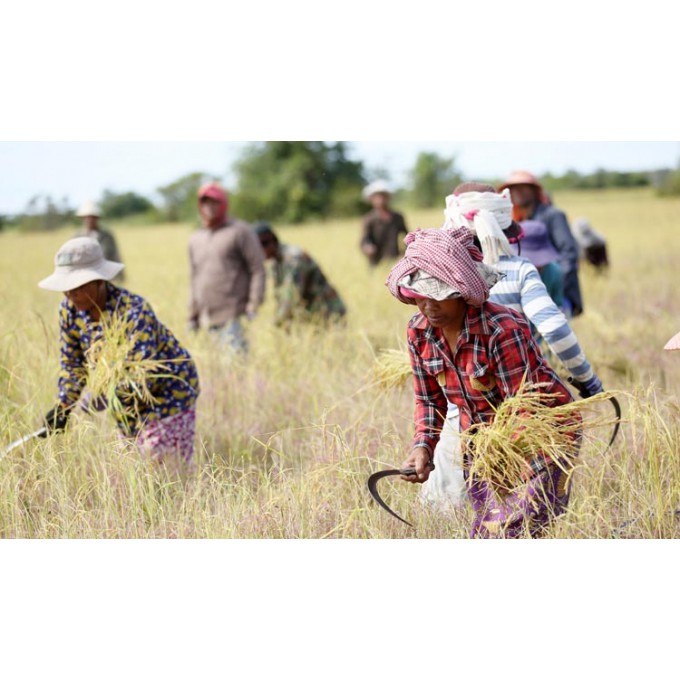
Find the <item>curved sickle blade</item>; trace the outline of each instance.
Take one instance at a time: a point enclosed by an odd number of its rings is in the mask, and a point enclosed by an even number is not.
[[[612,396],[610,400],[614,408],[617,417],[617,421],[614,428],[613,434],[609,443],[610,448],[614,443],[618,434],[620,428],[622,416],[621,406],[616,398]]]
[[[611,448],[615,441],[620,428],[622,416],[622,412],[620,404],[616,398],[613,395],[610,399],[615,411],[617,419],[612,436],[607,448]],[[590,395],[582,383],[571,377],[567,381],[577,389],[582,399],[587,399]]]
[[[391,515],[407,525],[411,527],[414,526],[405,520],[392,510],[383,500],[380,496],[377,489],[377,483],[383,478],[391,476],[408,476],[416,474],[415,469],[407,469],[403,470],[387,470],[378,472],[371,475],[368,480],[368,488],[371,495],[378,504]]]
[[[0,452],[0,460],[13,450],[33,439],[43,436],[47,432],[46,428],[42,428],[35,432],[25,436],[9,445],[4,451]]]

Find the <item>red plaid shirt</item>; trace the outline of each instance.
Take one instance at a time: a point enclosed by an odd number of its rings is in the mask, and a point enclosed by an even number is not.
[[[433,455],[447,412],[447,401],[459,407],[462,432],[474,424],[492,422],[495,410],[503,400],[517,393],[526,375],[526,383],[546,383],[539,391],[556,395],[552,406],[573,402],[572,394],[545,360],[532,336],[528,323],[524,317],[506,307],[486,302],[481,308],[469,306],[463,329],[452,353],[441,330],[431,327],[423,315],[419,314],[412,319],[408,328],[408,343],[414,376],[416,405],[414,447],[423,446]]]

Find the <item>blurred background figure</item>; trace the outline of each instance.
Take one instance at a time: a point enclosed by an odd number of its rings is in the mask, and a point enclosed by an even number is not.
[[[203,225],[190,236],[189,249],[191,287],[189,315],[189,330],[197,330],[204,316],[211,332],[222,347],[228,347],[238,353],[245,353],[248,349],[242,323],[243,316],[253,320],[264,298],[265,286],[264,253],[252,228],[248,223],[230,217],[228,195],[219,185],[212,183],[203,186],[198,193],[198,206]]]
[[[536,268],[550,296],[558,307],[564,311],[564,296],[562,271],[559,265],[559,254],[550,241],[546,226],[541,222],[530,220],[526,220],[520,223],[525,235],[521,243],[520,256],[529,260]]]
[[[546,226],[550,241],[559,253],[559,261],[564,279],[564,307],[570,316],[575,317],[583,313],[584,307],[578,277],[578,264],[579,256],[578,245],[568,223],[565,213],[556,208],[547,197],[542,186],[535,176],[526,171],[515,171],[505,183],[500,186],[499,192],[509,187],[514,208],[513,219],[518,222],[529,220],[540,221]]]
[[[257,223],[255,229],[266,258],[272,262],[276,301],[275,324],[279,326],[287,325],[296,320],[309,321],[318,320],[324,322],[341,320],[346,314],[346,308],[343,301],[333,286],[329,282],[319,266],[307,253],[297,246],[282,244],[269,224],[265,223]]]
[[[606,240],[603,235],[594,230],[589,221],[585,218],[579,218],[574,223],[574,235],[578,244],[581,258],[585,260],[595,267],[597,271],[601,272],[607,269],[609,265]]]
[[[364,216],[361,249],[373,268],[384,259],[393,260],[399,257],[404,248],[401,247],[400,235],[406,235],[408,230],[403,216],[390,208],[392,192],[386,182],[379,180],[368,185],[363,192],[364,199],[372,205],[372,210]]]
[[[101,211],[97,203],[93,201],[87,201],[81,205],[76,214],[82,221],[82,229],[76,235],[76,237],[88,237],[96,239],[99,243],[101,247],[106,260],[118,263],[123,263],[115,238],[111,232],[101,227],[100,223]],[[122,270],[114,280],[119,283],[124,282],[125,276]]]

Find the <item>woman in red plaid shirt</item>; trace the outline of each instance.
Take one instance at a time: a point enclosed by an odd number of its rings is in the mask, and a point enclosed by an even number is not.
[[[415,421],[416,431],[411,454],[403,466],[416,469],[417,475],[402,478],[416,484],[428,480],[435,447],[438,442],[449,402],[459,406],[461,430],[492,422],[496,408],[507,398],[516,394],[524,381],[540,386],[540,392],[555,396],[547,405],[556,406],[574,401],[571,393],[543,358],[525,318],[505,307],[488,302],[489,290],[503,275],[495,269],[482,263],[482,254],[474,245],[472,233],[464,228],[415,231],[406,238],[407,249],[404,257],[393,269],[387,281],[390,292],[403,303],[417,305],[420,312],[408,325],[408,342],[415,383],[416,410]],[[532,473],[525,489],[506,495],[500,503],[485,482],[471,478],[465,469],[468,494],[476,514],[471,536],[512,538],[539,534],[552,518],[564,512],[569,499],[569,488],[560,469],[540,457],[531,462]]]

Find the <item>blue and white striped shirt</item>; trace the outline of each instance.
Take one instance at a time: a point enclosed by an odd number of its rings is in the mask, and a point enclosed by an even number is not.
[[[510,308],[526,316],[546,342],[548,346],[574,378],[580,382],[586,382],[593,377],[594,373],[565,317],[552,300],[536,268],[525,258],[514,256],[502,256],[494,266],[506,274],[505,278],[498,282],[491,290],[490,301]]]

